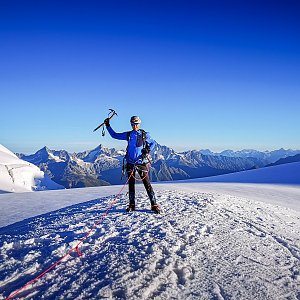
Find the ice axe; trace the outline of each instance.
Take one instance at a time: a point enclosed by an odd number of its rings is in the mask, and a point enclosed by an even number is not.
[[[108,117],[109,121],[114,115],[117,115],[116,111],[112,109],[109,109],[110,113],[109,111]],[[106,123],[104,122],[102,123],[98,126],[98,127],[93,130],[93,132],[94,132],[100,128]],[[103,133],[102,131],[102,135],[104,135]]]

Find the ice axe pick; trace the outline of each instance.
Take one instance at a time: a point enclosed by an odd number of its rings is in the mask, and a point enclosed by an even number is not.
[[[112,109],[109,109],[110,112],[109,113],[108,119],[110,120],[114,115],[117,115],[116,111]],[[97,127],[92,131],[94,132],[100,128],[106,123],[104,122],[102,123]]]

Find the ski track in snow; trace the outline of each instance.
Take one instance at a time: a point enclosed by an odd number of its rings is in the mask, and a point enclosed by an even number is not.
[[[149,200],[144,192],[138,193],[137,211],[128,214],[123,210],[127,204],[127,195],[122,195],[104,219],[80,247],[84,256],[80,257],[75,252],[36,282],[13,299],[188,299],[300,299],[300,213],[290,209],[253,201],[238,197],[196,192],[170,191],[157,191],[158,202],[162,207],[162,214],[156,215],[151,212]],[[89,201],[25,220],[0,229],[1,240],[0,265],[0,299],[4,299],[12,292],[23,286],[38,275],[74,247],[105,211],[114,197],[110,196]]]

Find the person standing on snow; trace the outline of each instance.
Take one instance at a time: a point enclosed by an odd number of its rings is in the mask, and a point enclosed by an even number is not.
[[[151,185],[150,180],[148,174],[147,164],[149,161],[147,157],[151,151],[154,147],[156,143],[152,138],[151,140],[150,134],[141,129],[140,130],[141,119],[137,116],[132,116],[130,120],[132,130],[127,132],[117,133],[111,128],[110,123],[108,118],[104,120],[107,129],[112,138],[120,140],[127,140],[128,142],[127,150],[125,158],[127,163],[126,164],[126,169],[127,175],[129,179],[128,183],[129,185],[129,204],[126,210],[129,212],[135,210],[135,171],[137,170],[142,180],[148,195],[151,202],[151,210],[156,213],[160,213],[160,209],[156,201],[155,194]]]

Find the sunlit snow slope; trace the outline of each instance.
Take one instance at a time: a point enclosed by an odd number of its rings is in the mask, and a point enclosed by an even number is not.
[[[181,182],[153,185],[163,214],[155,215],[150,211],[149,202],[141,184],[137,189],[137,211],[126,214],[127,195],[123,192],[106,217],[79,248],[83,254],[80,258],[76,251],[36,282],[17,295],[27,299],[294,299],[300,298],[300,186],[260,184]],[[121,187],[115,186],[33,193],[0,195],[2,229],[0,228],[0,294],[3,299],[38,275],[74,247],[105,211]],[[21,217],[15,211],[16,203],[22,206]],[[4,209],[12,217],[6,220]]]
[[[239,172],[222,175],[203,178],[195,179],[192,181],[205,182],[228,182],[251,183],[262,183],[285,184],[295,184],[300,185],[300,162],[293,162],[295,163],[290,163],[257,169]]]

